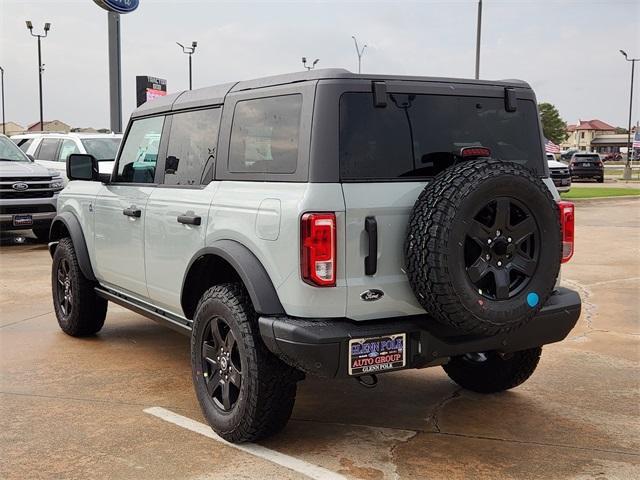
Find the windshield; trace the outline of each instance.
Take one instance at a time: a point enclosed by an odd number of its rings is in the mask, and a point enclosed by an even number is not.
[[[519,163],[540,174],[544,172],[544,160],[536,107],[533,101],[519,99],[517,111],[506,112],[503,98],[468,97],[449,95],[401,94],[388,94],[386,107],[376,108],[369,93],[344,93],[340,102],[340,171],[343,180],[387,180],[434,176],[461,159],[457,155],[462,147],[481,146],[490,148],[492,158]]]
[[[32,162],[18,147],[17,147],[15,143],[8,138],[0,135],[0,161]]]
[[[114,137],[108,138],[86,138],[81,140],[88,154],[93,155],[98,160],[114,160],[116,157],[117,151],[122,138]]]

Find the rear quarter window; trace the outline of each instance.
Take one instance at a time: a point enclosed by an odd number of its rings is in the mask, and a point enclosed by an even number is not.
[[[341,179],[346,181],[409,180],[419,177],[432,177],[461,159],[455,157],[462,147],[483,146],[491,149],[492,157],[522,164],[539,174],[543,174],[545,157],[542,148],[536,107],[533,101],[519,100],[516,112],[505,111],[503,98],[413,94],[387,94],[387,107],[375,108],[371,93],[353,93],[342,94],[340,101],[340,169]]]
[[[239,101],[235,107],[231,132],[228,166],[231,173],[269,173],[290,174],[295,173],[297,165],[302,105],[302,95],[297,94]]]

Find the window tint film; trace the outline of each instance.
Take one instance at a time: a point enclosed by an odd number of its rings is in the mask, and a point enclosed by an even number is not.
[[[516,112],[506,112],[503,98],[445,96],[409,94],[388,94],[386,108],[375,108],[371,93],[344,93],[340,101],[340,167],[342,180],[383,180],[433,176],[461,159],[457,155],[462,147],[483,146],[490,149],[492,157],[523,164],[538,173],[543,173],[544,156],[542,151],[536,107],[533,101],[519,100]]]
[[[93,155],[98,160],[114,160],[116,157],[118,148],[121,142],[121,138],[115,137],[111,138],[86,138],[81,140],[82,143],[87,153]]]
[[[164,122],[164,116],[146,118],[134,121],[130,128],[123,147],[119,160],[116,182],[145,183],[154,183],[155,171],[162,129]]]
[[[56,156],[60,139],[43,138],[41,142],[39,149],[37,153],[36,158],[40,160],[55,161],[57,160]]]
[[[164,184],[171,185],[201,185],[207,172],[211,172],[213,167],[217,142],[220,113],[220,108],[173,114],[172,119],[165,168]]]
[[[300,122],[302,105],[302,98],[300,94],[242,101],[237,103],[235,108],[231,136],[229,156],[229,171],[234,172],[277,173],[295,173],[297,164]]]
[[[58,161],[66,161],[70,154],[80,153],[78,148],[74,140],[64,139],[61,146],[58,156]]]

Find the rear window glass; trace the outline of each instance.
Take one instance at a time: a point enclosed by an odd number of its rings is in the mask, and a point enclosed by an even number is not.
[[[344,93],[340,101],[340,170],[342,180],[381,180],[408,179],[433,176],[461,159],[455,154],[463,147],[482,146],[491,149],[492,157],[522,164],[540,174],[544,173],[544,161],[536,107],[533,101],[518,100],[517,112],[506,112],[503,98],[405,94],[388,94],[386,108],[375,108],[371,93]]]
[[[241,101],[237,103],[234,113],[231,135],[229,155],[229,172],[281,173],[279,174],[295,173],[297,164],[300,122],[302,105],[302,98],[300,94],[291,95]]]

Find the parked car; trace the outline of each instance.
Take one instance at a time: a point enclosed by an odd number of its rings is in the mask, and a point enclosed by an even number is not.
[[[571,159],[574,154],[580,152],[576,149],[567,149],[569,150],[562,151],[560,155],[561,160],[566,160],[567,162],[571,160]]]
[[[619,152],[613,152],[605,155],[602,160],[605,162],[608,161],[621,161],[623,157],[622,156]]]
[[[66,181],[66,161],[70,154],[76,153],[91,154],[99,161],[99,172],[104,173],[111,173],[118,148],[122,139],[122,134],[76,133],[34,133],[14,135],[10,138],[27,154],[34,158],[36,162],[48,168],[56,169]]]
[[[566,192],[570,191],[571,185],[571,176],[568,165],[564,163],[556,161],[554,155],[550,153],[546,153],[550,176],[558,192]]]
[[[129,308],[190,336],[192,379],[205,418],[218,434],[232,442],[254,441],[281,430],[292,413],[298,383],[305,375],[350,378],[373,387],[380,372],[440,365],[462,387],[485,394],[517,387],[535,371],[543,345],[564,339],[579,318],[581,301],[577,293],[556,285],[561,264],[573,254],[573,204],[561,201],[546,168],[535,95],[527,83],[353,74],[344,70],[314,70],[177,93],[141,105],[132,115],[111,177],[100,175],[92,155],[73,154],[68,158],[69,183],[61,195],[59,213],[52,226],[52,296],[60,329],[72,336],[93,335],[103,327],[109,301]]]
[[[602,161],[597,153],[577,153],[572,156],[569,166],[572,179],[594,179],[599,183],[604,183],[604,166]]]
[[[0,230],[6,231],[31,229],[38,239],[45,240],[49,238],[49,227],[56,214],[56,209],[58,193],[63,187],[63,182],[57,171],[46,168],[36,163],[25,154],[7,137],[0,134]]]

